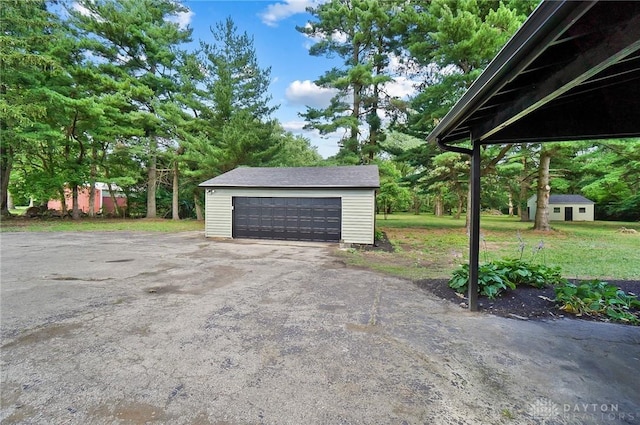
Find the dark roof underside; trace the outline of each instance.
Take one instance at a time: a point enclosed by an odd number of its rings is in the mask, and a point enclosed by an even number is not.
[[[201,187],[242,187],[267,188],[379,188],[379,174],[377,165],[363,166],[312,167],[254,168],[245,167],[237,168],[200,184]]]
[[[533,13],[460,100],[428,136],[428,140],[449,144],[471,139],[482,144],[576,140],[635,137],[640,136],[640,1],[609,2],[605,1],[591,2],[544,1]]]

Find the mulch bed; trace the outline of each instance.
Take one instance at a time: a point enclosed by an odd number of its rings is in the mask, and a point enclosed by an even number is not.
[[[587,315],[577,316],[560,310],[553,300],[555,296],[553,287],[540,289],[523,286],[504,293],[500,296],[493,300],[480,296],[478,301],[479,311],[509,318],[533,320],[554,319],[566,317],[587,320],[603,321],[607,319]],[[448,279],[428,279],[414,282],[421,288],[439,297],[450,301],[464,308],[468,307],[466,295],[461,296],[448,286]],[[618,287],[627,293],[640,294],[640,281],[608,280],[607,282]]]

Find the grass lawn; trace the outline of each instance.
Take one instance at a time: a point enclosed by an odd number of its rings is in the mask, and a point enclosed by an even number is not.
[[[520,222],[517,217],[483,215],[481,219],[481,240],[480,261],[489,261],[505,257],[520,258],[520,244],[518,234],[524,243],[522,254],[523,259],[561,267],[565,277],[571,279],[599,278],[604,279],[640,279],[640,223],[618,222],[552,222],[552,232],[533,231],[531,222]],[[377,216],[377,228],[385,232],[395,248],[395,253],[372,251],[350,251],[343,254],[348,263],[367,267],[412,279],[447,278],[458,265],[468,261],[468,236],[465,229],[464,218],[457,220],[450,217],[438,217],[428,214],[417,215],[400,213],[388,215],[386,220],[381,216]],[[621,227],[637,230],[635,234],[618,232]],[[538,250],[541,243],[543,248]]]
[[[520,256],[520,243],[518,233],[524,244],[522,259],[561,267],[566,278],[573,279],[597,278],[602,279],[640,280],[640,223],[618,222],[552,222],[553,231],[546,233],[531,230],[532,223],[522,223],[515,217],[483,215],[481,219],[481,242],[480,261],[487,261],[507,257],[516,258]],[[464,218],[457,220],[449,216],[437,217],[430,214],[417,215],[397,213],[389,216],[377,216],[377,228],[385,232],[396,250],[392,253],[377,251],[345,251],[340,253],[349,264],[366,267],[411,279],[448,278],[456,267],[468,260],[468,238],[464,224]],[[142,219],[111,219],[103,218],[74,220],[66,219],[35,219],[13,218],[0,220],[0,232],[38,231],[42,232],[109,231],[172,232],[203,231],[204,223],[194,220]],[[621,227],[637,230],[635,234],[618,232]],[[543,248],[534,254],[542,241]]]
[[[2,219],[0,222],[0,232],[78,232],[130,231],[149,232],[168,232],[199,231],[204,230],[204,222],[193,220],[182,220],[176,221],[168,219],[124,219],[96,218],[92,219],[86,218],[76,221],[67,218],[63,219],[34,219],[12,218],[10,219]]]

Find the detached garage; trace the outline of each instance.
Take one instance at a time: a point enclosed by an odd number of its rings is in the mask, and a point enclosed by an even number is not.
[[[205,190],[205,237],[215,237],[337,242],[373,244],[375,223],[375,192],[379,185],[379,177],[377,165],[362,166],[271,168],[237,168],[200,184]]]

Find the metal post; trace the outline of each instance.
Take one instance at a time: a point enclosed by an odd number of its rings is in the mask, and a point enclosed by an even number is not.
[[[469,302],[469,311],[478,311],[478,274],[479,260],[480,238],[480,186],[481,144],[477,141],[472,141],[471,170],[470,177],[471,191],[470,231],[469,260],[469,290],[468,294]]]

